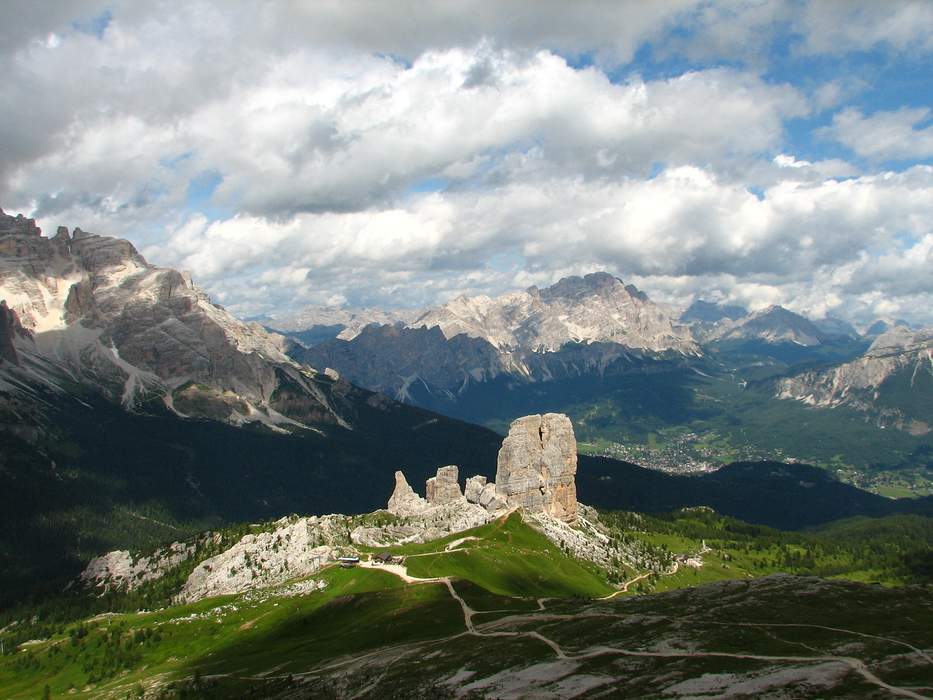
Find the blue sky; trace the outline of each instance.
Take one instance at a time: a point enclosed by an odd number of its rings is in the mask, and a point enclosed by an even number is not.
[[[151,262],[187,269],[214,299],[239,316],[283,315],[307,305],[377,306],[397,310],[445,302],[461,294],[499,294],[599,270],[609,271],[664,303],[685,305],[698,298],[760,308],[776,303],[816,318],[831,315],[866,324],[881,316],[933,325],[933,1],[657,0],[374,2],[203,0],[190,1],[14,0],[0,4],[0,208],[34,217],[47,232],[63,225],[131,239]]]

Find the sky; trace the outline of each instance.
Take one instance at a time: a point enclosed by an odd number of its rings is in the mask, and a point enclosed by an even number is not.
[[[241,318],[285,315],[308,305],[417,309],[468,294],[493,296],[596,271],[608,271],[664,303],[686,305],[695,299],[740,304],[754,310],[777,304],[817,319],[830,315],[861,324],[885,316],[933,326],[933,0],[605,0],[457,0],[414,2],[395,0],[7,0],[0,4],[0,208],[34,218],[49,236],[59,225],[131,240],[151,263],[186,269],[214,300]]]

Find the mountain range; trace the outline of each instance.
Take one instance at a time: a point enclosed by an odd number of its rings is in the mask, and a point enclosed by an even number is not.
[[[928,330],[911,329],[880,320],[867,329],[881,335],[862,335],[851,325],[831,317],[818,323],[776,305],[749,313],[744,308],[697,301],[685,310],[655,303],[643,292],[604,272],[563,279],[547,289],[534,288],[498,297],[465,297],[406,316],[313,307],[297,316],[265,321],[268,328],[290,336],[285,352],[293,358],[399,400],[501,431],[513,416],[545,409],[570,414],[585,442],[661,445],[661,450],[691,434],[708,443],[730,443],[716,458],[789,457],[840,469],[856,483],[926,492],[932,486],[930,464],[933,395]],[[698,457],[692,462],[705,469],[716,463]],[[768,426],[758,423],[761,415],[769,415]]]
[[[848,439],[863,453],[896,454],[898,469],[922,472],[927,444],[930,333],[896,327],[868,343],[845,329],[835,334],[779,307],[751,313],[701,303],[680,314],[602,272],[494,299],[468,297],[406,317],[375,311],[311,310],[283,336],[230,316],[183,272],[149,264],[127,241],[61,228],[49,239],[28,219],[0,214],[0,685],[9,696],[243,697],[467,697],[563,697],[607,692],[692,697],[705,688],[748,694],[789,687],[798,697],[862,697],[886,689],[919,688],[929,632],[929,595],[920,588],[886,588],[799,575],[867,577],[893,584],[927,581],[933,496],[894,500],[839,481],[830,469],[776,461],[733,461],[730,442],[740,434],[791,448]],[[471,507],[455,481],[459,465],[475,493],[496,473],[501,434],[424,408],[468,415],[494,427],[519,415],[567,405],[586,441],[575,472],[579,519],[569,522],[521,510],[482,518],[486,525],[436,540],[433,504],[418,519],[382,509],[399,471],[427,487],[427,502]],[[647,438],[648,452],[691,444],[683,431],[695,431],[695,448],[721,463],[696,475],[669,474],[598,454],[625,446],[598,437],[631,431]],[[899,629],[916,647],[888,631],[891,610],[912,621]],[[535,446],[555,437],[541,427],[520,443]],[[754,659],[730,640],[737,633],[758,651]],[[839,634],[815,648],[811,628]],[[681,589],[630,600],[591,599]],[[696,626],[656,622],[701,616]],[[730,626],[725,637],[709,633],[709,625]],[[852,643],[871,638],[872,654]]]
[[[56,580],[102,550],[116,546],[146,546],[160,539],[222,523],[276,517],[293,512],[362,512],[376,507],[385,497],[371,476],[403,469],[414,478],[427,478],[440,466],[456,462],[478,473],[492,473],[500,437],[490,431],[412,407],[304,367],[286,356],[260,324],[239,322],[218,306],[185,273],[148,264],[129,242],[61,228],[53,238],[44,237],[31,219],[0,214],[0,497],[0,573],[5,595],[39,579]]]
[[[276,518],[289,513],[366,512],[379,506],[396,469],[421,482],[448,464],[492,478],[502,428],[519,415],[567,410],[584,442],[634,429],[635,438],[664,436],[658,430],[740,422],[742,432],[782,441],[773,407],[795,407],[784,427],[801,443],[833,445],[810,403],[773,398],[749,411],[749,406],[778,391],[775,376],[788,366],[775,357],[799,347],[831,357],[853,353],[852,336],[830,336],[781,309],[741,315],[733,308],[693,308],[702,319],[681,321],[634,287],[601,273],[495,299],[458,299],[407,322],[376,312],[314,312],[309,332],[320,332],[319,319],[345,336],[309,348],[228,314],[183,272],[149,264],[127,241],[61,228],[49,239],[28,218],[0,214],[0,564],[6,592],[76,570],[90,557],[115,547],[138,547],[224,523]],[[869,500],[836,492],[834,482],[791,476],[791,482],[811,483],[801,511],[759,507],[770,484],[767,467],[757,480],[740,471],[700,480],[657,474],[631,464],[582,455],[580,468],[581,500],[603,507],[655,510],[700,504],[780,527],[801,527],[835,517],[925,511],[925,500],[908,507],[865,493]],[[872,430],[863,421],[840,431],[860,452],[894,454],[891,467],[914,469],[924,458],[923,414],[915,414],[911,432]],[[897,333],[877,339],[869,356],[889,363],[898,352]],[[722,448],[717,464],[772,455]],[[767,356],[750,351],[764,325],[773,330]],[[893,365],[885,377],[926,371],[919,362]],[[717,450],[732,434],[703,443],[697,450]],[[865,407],[829,401],[835,411],[861,412]],[[926,347],[915,333],[904,351]],[[906,390],[925,387],[916,377]]]

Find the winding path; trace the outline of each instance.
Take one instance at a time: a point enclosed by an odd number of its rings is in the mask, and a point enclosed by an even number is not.
[[[864,662],[854,657],[820,654],[808,656],[792,656],[713,652],[670,651],[660,652],[629,650],[615,647],[601,646],[578,652],[567,651],[554,641],[535,631],[494,631],[488,628],[518,621],[563,619],[568,618],[579,619],[580,615],[547,615],[545,605],[551,598],[538,598],[539,610],[531,613],[515,613],[482,626],[488,629],[477,629],[472,618],[477,614],[457,592],[450,577],[415,578],[408,575],[406,567],[399,565],[373,566],[369,561],[360,565],[369,568],[381,568],[398,576],[408,583],[426,583],[433,582],[445,584],[453,598],[461,607],[467,634],[482,637],[515,637],[522,636],[536,639],[550,647],[559,659],[587,659],[609,654],[638,657],[661,658],[727,658],[769,662],[814,663],[836,662],[844,664],[869,682],[898,696],[919,700],[933,700],[930,696],[920,694],[910,689],[891,685],[885,682],[872,672]],[[761,629],[773,628],[810,627],[877,639],[893,644],[905,646],[918,656],[933,665],[933,660],[927,652],[900,640],[843,629],[817,625],[782,623],[765,624],[755,623],[714,623],[709,624],[729,626],[755,627]],[[617,592],[598,600],[605,601],[625,592],[631,584],[650,576],[652,571],[630,580]],[[672,570],[660,575],[671,575],[678,571],[676,562]],[[606,615],[593,614],[594,618]],[[316,671],[329,670],[336,666]],[[495,611],[479,611],[485,613]]]

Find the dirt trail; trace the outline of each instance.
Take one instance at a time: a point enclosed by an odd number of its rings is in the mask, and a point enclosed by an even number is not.
[[[673,567],[670,571],[662,572],[648,572],[638,576],[626,582],[621,589],[607,596],[596,599],[603,601],[612,599],[628,591],[629,586],[654,574],[666,576],[676,574],[679,569],[679,563],[675,562]]]
[[[853,657],[826,655],[800,656],[776,656],[719,652],[662,652],[636,651],[603,646],[580,652],[568,652],[557,643],[536,631],[497,631],[477,629],[472,619],[478,612],[473,610],[456,591],[449,577],[426,578],[422,579],[409,576],[405,567],[400,565],[386,565],[375,567],[369,561],[360,565],[369,568],[382,568],[410,583],[437,582],[445,584],[454,600],[461,606],[467,634],[486,637],[523,636],[533,638],[549,646],[559,659],[585,659],[607,654],[660,658],[726,658],[793,663],[808,662],[815,663],[836,662],[845,664],[869,682],[896,695],[917,700],[933,700],[930,696],[926,696],[909,689],[890,685],[871,672],[865,663]],[[811,627],[874,638],[908,647],[919,656],[932,663],[930,655],[905,642],[843,629],[801,624],[716,623],[724,625],[751,626],[760,628]],[[531,613],[516,613],[488,624],[483,627],[498,627],[518,620],[527,621],[579,616],[541,615],[545,610],[545,604],[552,598],[538,598],[539,610]],[[629,586],[651,575],[650,571],[627,582],[619,591],[598,600],[608,600],[627,591]],[[672,575],[678,571],[680,565],[675,563],[673,569],[659,575]]]

